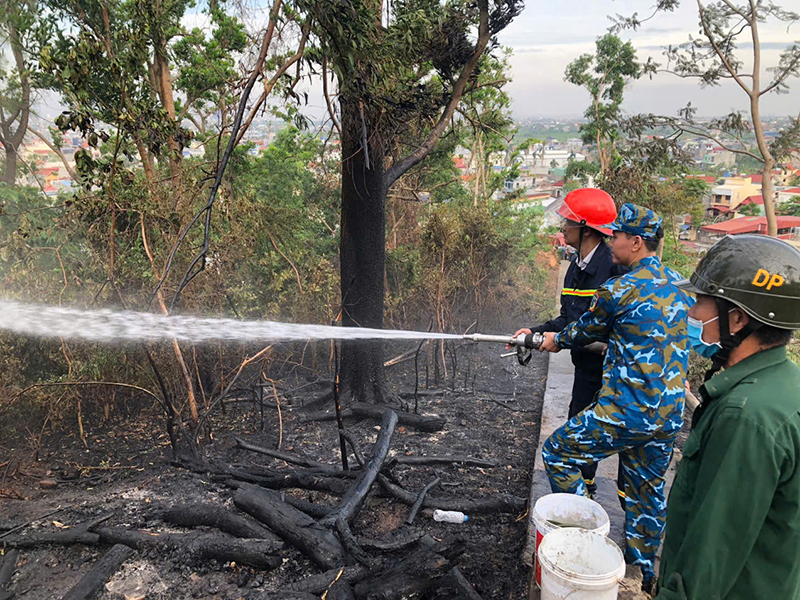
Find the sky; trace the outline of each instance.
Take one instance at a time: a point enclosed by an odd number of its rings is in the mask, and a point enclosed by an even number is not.
[[[512,108],[515,118],[538,116],[572,116],[582,114],[589,102],[588,92],[563,81],[567,64],[583,53],[593,53],[595,39],[605,34],[611,23],[607,16],[617,14],[630,15],[636,12],[641,19],[652,14],[654,2],[638,0],[527,0],[525,10],[499,36],[500,43],[513,49],[511,63],[513,80],[506,88],[513,101]],[[747,95],[732,81],[718,87],[701,89],[696,81],[684,80],[670,74],[659,74],[651,80],[641,79],[632,83],[626,92],[623,108],[631,113],[648,112],[673,115],[690,100],[700,116],[714,116],[749,108]],[[661,63],[663,47],[688,41],[690,35],[699,36],[699,23],[697,3],[691,0],[684,0],[674,13],[661,14],[647,22],[636,32],[622,32],[621,38],[632,41],[642,63],[649,55]],[[787,32],[786,26],[769,22],[759,26],[763,67],[777,65],[781,50],[800,38],[800,22]],[[761,115],[798,115],[800,111],[800,78],[789,83],[793,89],[786,95],[769,94],[761,99]],[[776,1],[789,10],[797,0]],[[741,45],[742,56],[752,52],[752,46]]]
[[[588,92],[563,80],[567,64],[584,53],[593,53],[596,39],[605,34],[611,23],[608,15],[638,13],[642,19],[652,14],[655,0],[526,0],[526,8],[498,37],[500,44],[514,50],[510,60],[512,81],[505,86],[511,98],[513,115],[518,119],[529,117],[580,117],[590,102]],[[653,79],[645,78],[632,82],[626,91],[623,109],[629,113],[649,112],[673,116],[689,102],[698,109],[698,116],[722,116],[734,110],[749,110],[747,95],[730,80],[717,87],[701,88],[696,81],[681,79],[671,74],[658,74]],[[660,14],[647,22],[636,32],[622,32],[623,39],[632,41],[642,63],[650,56],[661,63],[663,48],[669,44],[679,44],[699,35],[697,4],[692,0],[683,0],[676,12]],[[762,50],[762,77],[768,80],[770,76],[764,69],[778,64],[780,52],[792,43],[800,40],[800,22],[787,31],[785,24],[773,22],[762,23],[759,28]],[[782,95],[771,93],[761,99],[761,116],[798,116],[800,112],[800,78],[790,81],[791,93]],[[326,111],[320,84],[307,85],[304,81],[297,90],[309,92],[309,104],[303,111],[313,119],[324,119]],[[247,25],[251,31],[259,30],[267,19],[264,0],[255,0]],[[185,27],[208,28],[208,17],[197,8],[183,18]],[[50,119],[61,110],[56,98],[46,94],[42,114]],[[800,0],[776,0],[786,8],[793,8]],[[743,59],[752,51],[752,45],[742,44],[740,50]]]

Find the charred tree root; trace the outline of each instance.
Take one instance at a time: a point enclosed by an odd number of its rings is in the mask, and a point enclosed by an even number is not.
[[[528,499],[504,494],[497,494],[489,498],[483,499],[451,499],[426,497],[423,502],[423,507],[435,508],[460,511],[469,514],[510,513],[522,513],[525,509]],[[382,475],[378,475],[378,482],[389,494],[405,504],[413,505],[416,499],[414,494],[394,484]]]
[[[259,523],[231,512],[223,508],[209,505],[194,504],[192,505],[180,505],[174,506],[167,510],[162,517],[165,522],[188,528],[199,526],[205,526],[212,527],[238,538],[267,540],[280,545],[280,538]]]
[[[0,566],[0,600],[10,600],[15,594],[9,590],[9,585],[14,573],[19,555],[19,551],[15,549],[8,551],[2,561],[2,566]]]
[[[61,600],[92,600],[108,580],[134,552],[133,548],[120,544],[113,546],[71,590]]]
[[[140,550],[154,547],[159,548],[165,547],[176,551],[183,552],[196,559],[215,559],[220,562],[231,561],[269,571],[281,564],[281,558],[275,555],[282,549],[282,544],[264,540],[238,539],[216,534],[198,534],[154,533],[114,527],[103,527],[96,530],[103,542],[123,545]]]
[[[234,497],[235,506],[263,523],[287,542],[297,548],[323,569],[329,569],[343,565],[345,553],[344,549],[334,534],[321,526],[309,516],[280,499],[280,495],[255,486],[245,484],[238,489]]]
[[[328,527],[334,526],[338,519],[343,519],[345,523],[349,522],[358,512],[377,477],[387,457],[393,433],[398,422],[398,416],[394,411],[387,409],[382,416],[381,429],[375,444],[369,461],[356,482],[348,491],[342,499],[339,505],[333,512],[322,519],[319,524]]]

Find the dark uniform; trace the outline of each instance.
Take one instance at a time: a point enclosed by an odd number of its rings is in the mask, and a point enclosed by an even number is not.
[[[559,316],[545,323],[531,328],[531,332],[560,332],[586,312],[597,289],[609,279],[626,273],[629,268],[613,264],[610,250],[604,241],[600,241],[585,269],[579,268],[580,256],[573,256],[565,276],[561,297],[561,308]],[[571,350],[571,359],[575,369],[571,400],[568,415],[570,419],[589,406],[602,386],[603,366],[604,359],[603,355],[578,349]],[[594,463],[581,469],[586,485],[590,490],[594,490],[594,479],[598,464]],[[620,490],[624,489],[619,485]]]

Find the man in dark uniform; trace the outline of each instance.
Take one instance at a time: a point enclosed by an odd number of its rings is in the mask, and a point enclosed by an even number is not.
[[[611,231],[605,227],[616,219],[617,213],[614,202],[610,195],[600,189],[584,188],[569,192],[558,212],[564,219],[561,227],[566,243],[576,250],[565,276],[561,297],[561,310],[559,316],[545,323],[526,329],[520,329],[514,336],[523,333],[560,332],[586,312],[597,288],[610,278],[624,274],[629,269],[613,263],[610,250],[605,242],[605,236],[611,236]],[[604,356],[580,349],[571,350],[571,358],[575,369],[571,400],[568,415],[572,418],[592,403],[596,394],[601,387]],[[593,495],[597,491],[594,479],[597,468],[597,463],[581,468],[589,493]]]

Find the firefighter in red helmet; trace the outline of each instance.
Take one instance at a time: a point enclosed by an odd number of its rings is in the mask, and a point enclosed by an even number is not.
[[[605,237],[612,235],[607,226],[616,219],[617,211],[612,197],[603,190],[592,188],[581,188],[568,193],[557,213],[562,217],[561,227],[566,243],[577,251],[572,258],[564,280],[561,297],[561,310],[559,316],[545,323],[520,330],[515,334],[537,332],[559,332],[586,312],[597,288],[608,279],[624,274],[628,269],[613,263],[610,250],[605,242]],[[569,408],[569,419],[579,413],[593,402],[595,396],[602,384],[603,356],[579,349],[571,350],[571,357],[575,370],[571,401]],[[590,495],[596,492],[594,477],[598,466],[594,464],[581,469]]]

